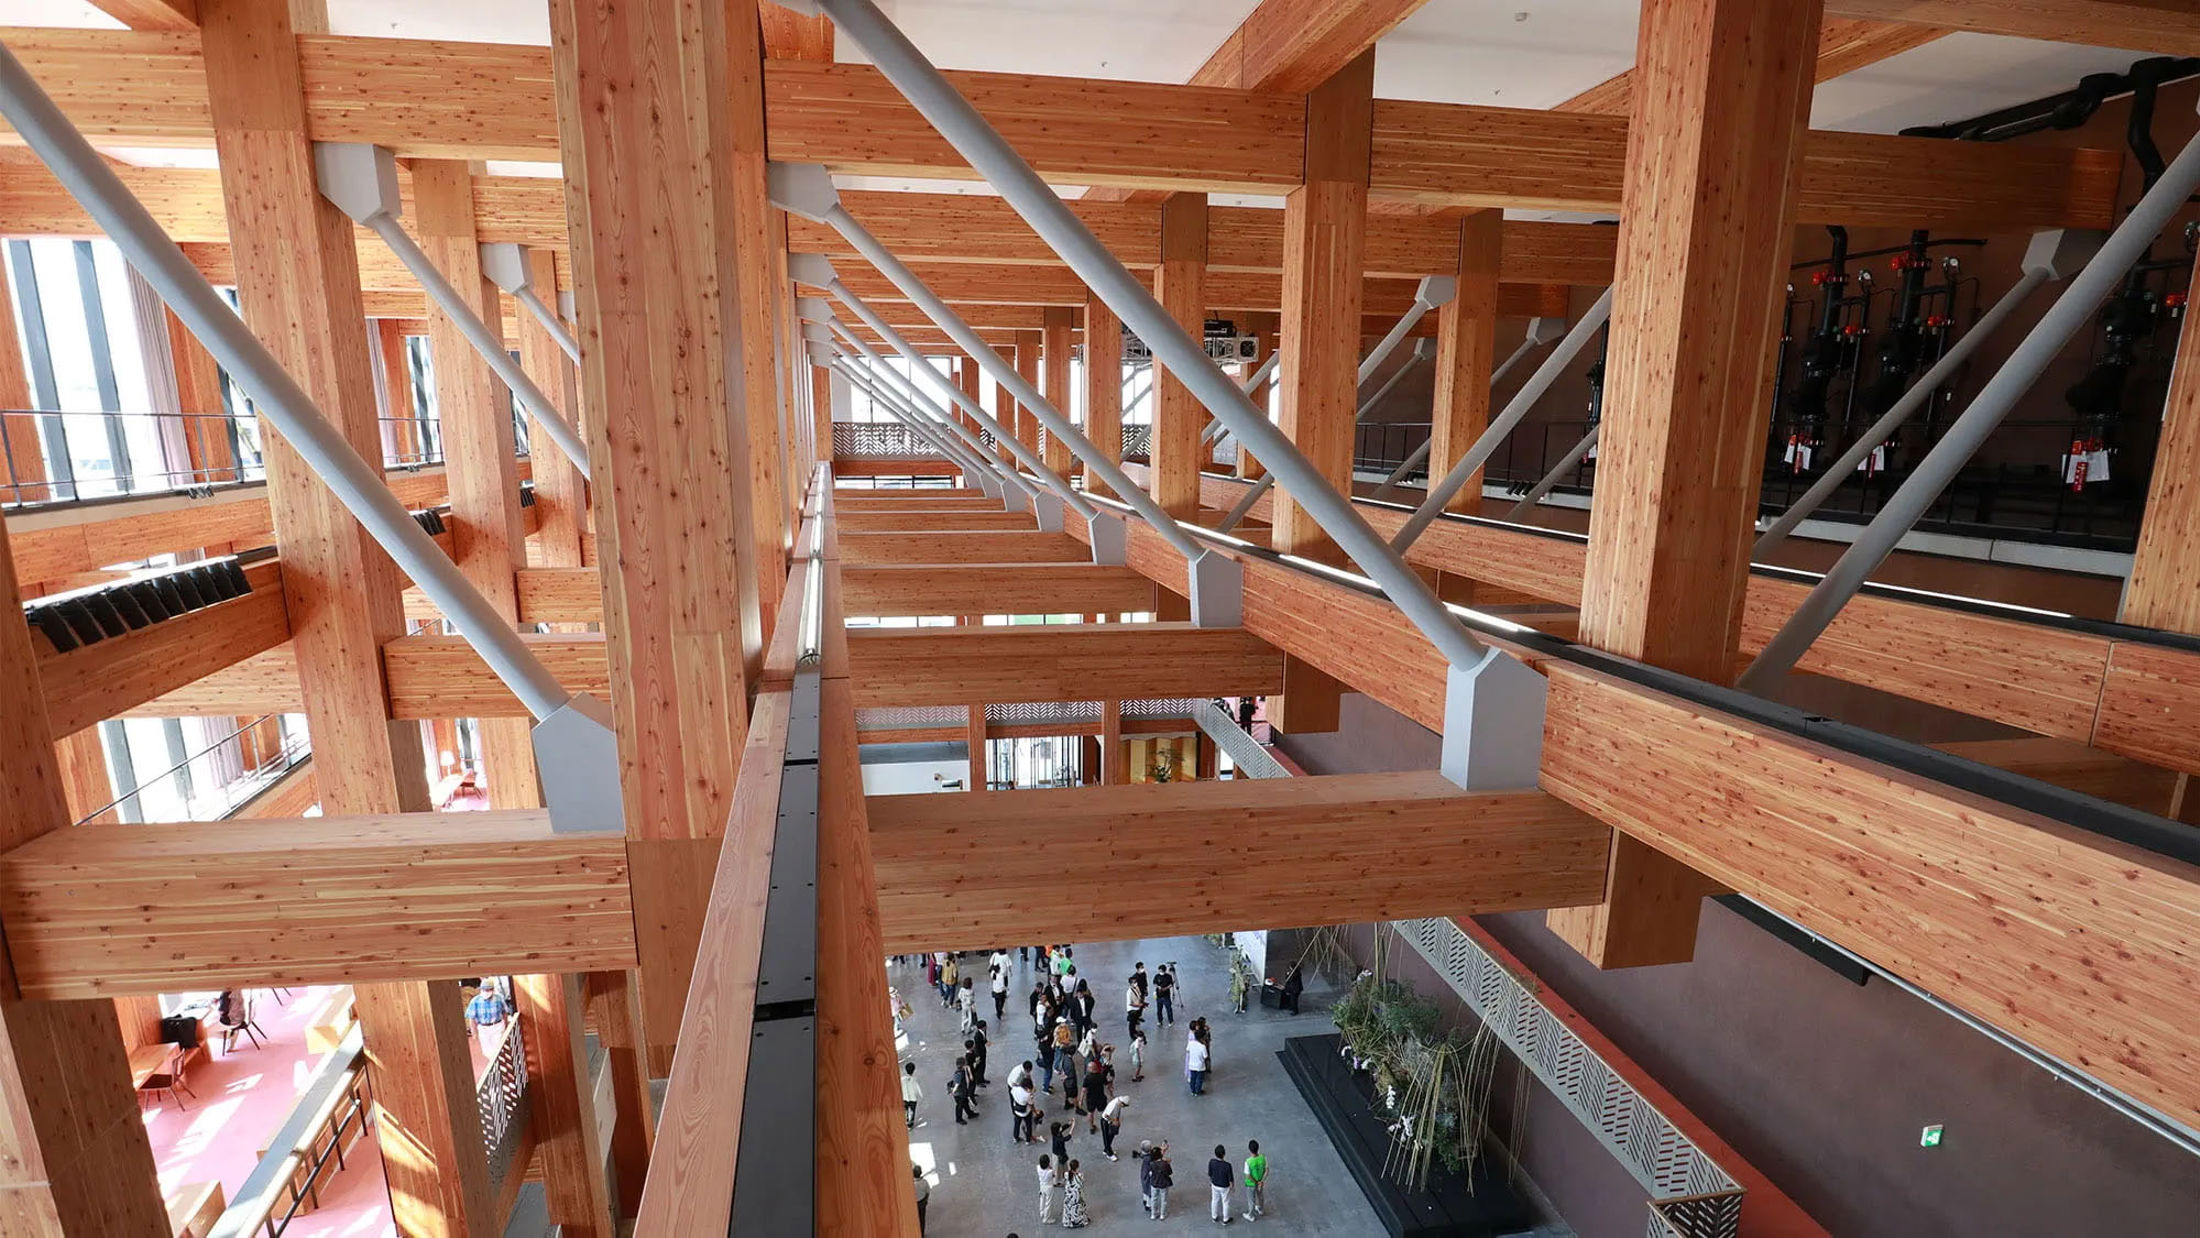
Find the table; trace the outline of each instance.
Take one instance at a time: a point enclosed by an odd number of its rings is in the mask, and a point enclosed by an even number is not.
[[[179,1047],[172,1044],[144,1045],[130,1051],[129,1058],[134,1088],[141,1088],[153,1074],[162,1072]]]

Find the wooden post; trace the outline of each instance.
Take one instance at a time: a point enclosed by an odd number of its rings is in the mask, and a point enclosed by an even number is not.
[[[1199,510],[1199,481],[1202,433],[1206,419],[1204,408],[1177,376],[1160,371],[1151,436],[1150,487],[1157,503],[1180,521],[1195,521]],[[1165,310],[1197,340],[1202,338],[1206,316],[1207,200],[1204,194],[1174,193],[1163,202],[1161,216],[1160,264],[1156,278],[1157,296]]]
[[[1304,182],[1285,198],[1278,425],[1334,488],[1351,493],[1372,117],[1373,49],[1368,49],[1308,95]],[[1285,658],[1285,693],[1270,705],[1272,720],[1286,732],[1327,732],[1338,728],[1341,689],[1335,680],[1296,658]],[[1271,544],[1276,551],[1341,562],[1337,547],[1280,485],[1273,496]]]
[[[1822,4],[1763,5],[1744,0],[1647,0],[1643,7],[1615,277],[1605,425],[1583,586],[1580,639],[1587,644],[1719,684],[1734,674],[1772,381],[1772,365],[1793,227],[1797,155],[1811,96]],[[1690,959],[1706,879],[1628,836],[1616,834],[1603,905],[1549,913],[1550,925],[1599,966],[1615,967]]]
[[[192,470],[192,481],[203,485],[241,481],[237,458],[229,437],[230,424],[224,410],[218,364],[172,312],[163,310],[177,385],[179,411],[184,415],[184,439]]]
[[[973,791],[988,790],[989,774],[989,757],[986,712],[984,704],[972,704],[967,707],[966,734],[966,746],[968,758],[968,774],[967,789]]]
[[[1018,375],[1027,383],[1036,388],[1041,380],[1039,365],[1043,346],[1043,332],[1035,330],[1023,330],[1015,333],[1015,342],[1013,348],[1013,366]],[[1042,428],[1033,414],[1019,401],[1013,426],[1018,439],[1035,451],[1039,448],[1039,435]]]
[[[1235,473],[1241,479],[1256,480],[1265,475],[1266,470],[1246,445],[1241,440],[1238,445],[1238,458]],[[1279,330],[1264,326],[1257,332],[1259,356],[1255,362],[1262,362],[1275,353],[1279,342]],[[1267,409],[1271,394],[1277,389],[1272,371],[1270,376],[1250,393],[1250,398],[1264,413]]]
[[[810,367],[812,414],[815,429],[816,461],[829,462],[834,458],[832,431],[833,405],[831,391],[832,373],[824,367]]]
[[[1121,725],[1121,700],[1105,700],[1103,704],[1101,747],[1102,783],[1109,785],[1124,785],[1129,782],[1128,757]]]
[[[2119,616],[2122,622],[2191,635],[2200,633],[2200,328],[2188,324],[2180,339],[2138,542]],[[2200,271],[2192,289],[2200,292]]]
[[[7,995],[14,989],[12,967],[0,998],[0,1112],[9,1116],[0,1121],[0,1231],[29,1238],[104,1238],[169,1233],[158,1177],[135,1094],[114,1001],[24,1002]],[[0,623],[0,697],[10,704],[0,711],[0,796],[10,807],[0,817],[0,846],[10,849],[71,823],[37,669],[37,655],[26,624]],[[21,601],[4,523],[0,520],[0,604],[16,614]]]
[[[1071,402],[1072,338],[1075,310],[1066,306],[1048,306],[1043,308],[1042,335],[1044,394],[1064,418],[1068,418]],[[1044,459],[1050,468],[1067,479],[1071,474],[1074,459],[1066,444],[1050,434]]]
[[[515,431],[509,392],[463,334],[455,319],[431,301],[428,308],[429,337],[448,482],[453,558],[467,578],[508,624],[517,622],[516,571],[525,565],[525,536],[519,508]],[[452,160],[413,160],[416,237],[430,260],[486,322],[502,321],[501,295],[482,273],[469,164]],[[541,802],[527,718],[484,718],[477,720],[483,769],[491,804],[499,808],[537,807]],[[558,454],[547,434],[538,431],[532,440],[544,455]]]
[[[577,466],[550,443],[532,455],[532,478],[538,514],[534,548],[543,567],[581,567],[583,534],[588,522],[586,485]],[[522,306],[517,314],[522,367],[556,403],[558,413],[587,435],[582,421],[575,366],[545,326]],[[529,251],[531,282],[546,302],[555,303],[556,282],[554,254],[545,248]]]
[[[325,20],[298,25],[293,12],[326,18],[291,0],[209,0],[201,5],[201,43],[241,305],[246,322],[364,458],[379,462],[382,452],[358,271],[356,229],[317,189],[295,35],[325,32]],[[381,644],[404,633],[399,572],[348,511],[271,428],[263,426],[269,495],[322,808],[331,815],[419,811],[428,807],[419,727],[392,721],[380,660]],[[486,1161],[455,983],[358,985],[357,1010],[376,1075],[377,1131],[398,1229],[406,1235],[494,1234]]]
[[[393,449],[400,461],[418,461],[422,454],[414,413],[414,394],[403,319],[374,319],[386,404],[379,412],[384,420],[381,431],[384,442]],[[378,463],[386,457],[378,455],[370,459]]]
[[[639,987],[636,972],[617,971],[586,974],[582,983],[588,1010],[587,1022],[594,1027],[606,1051],[612,1078],[616,1116],[609,1153],[618,1194],[618,1216],[631,1219],[638,1208],[654,1142],[655,1112],[643,1056]]]
[[[95,725],[56,739],[55,746],[64,789],[69,821],[76,823],[111,823],[119,820],[119,815],[111,805],[116,798],[110,768],[103,746],[99,728]]]
[[[1457,296],[1438,311],[1436,370],[1428,468],[1430,477],[1443,477],[1480,436],[1488,423],[1503,220],[1501,210],[1482,210],[1469,213],[1461,219]],[[1448,505],[1446,510],[1470,514],[1479,510],[1483,475],[1477,470]]]
[[[610,6],[579,0],[552,0],[553,74],[565,168],[584,393],[591,416],[592,490],[604,584],[603,620],[622,775],[646,1041],[654,1062],[670,1061],[747,725],[747,686],[761,662],[761,628],[747,474],[746,422],[734,406],[740,274],[736,267],[726,6],[653,0]]]
[[[790,543],[782,476],[779,333],[786,328],[778,291],[785,281],[779,217],[767,195],[763,83],[763,42],[757,0],[732,0],[724,6],[727,49],[725,132],[730,141],[733,260],[737,269],[737,322],[728,322],[729,341],[737,351],[738,381],[728,397],[746,428],[747,489],[752,527],[739,552],[753,563],[762,635],[767,639],[785,587],[786,551]]]
[[[0,417],[0,467],[0,497],[12,502],[30,503],[45,502],[51,497],[49,488],[42,484],[48,477],[44,464],[38,419],[28,415]],[[13,337],[0,339],[0,408],[22,413],[34,407],[24,355]],[[16,320],[10,283],[4,276],[4,267],[0,267],[0,323],[13,324]]]
[[[1085,366],[1084,370],[1086,431],[1103,457],[1120,464],[1122,452],[1121,328],[1119,320],[1101,300],[1088,294],[1085,311]],[[1113,496],[1103,480],[1087,471],[1086,488],[1094,494]]]
[[[611,1238],[616,1232],[603,1167],[604,1150],[600,1141],[584,1036],[584,994],[580,974],[520,976],[515,982],[517,1005],[523,1021],[530,1087],[535,1099],[529,1120],[535,1124],[537,1152],[550,1220],[573,1238]]]

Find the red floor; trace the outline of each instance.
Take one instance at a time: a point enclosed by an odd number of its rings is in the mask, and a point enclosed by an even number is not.
[[[173,1193],[186,1184],[218,1179],[228,1199],[250,1174],[262,1148],[289,1115],[317,1060],[305,1046],[305,1029],[320,1018],[333,988],[295,989],[282,1005],[265,990],[253,993],[253,1016],[264,1033],[260,1049],[244,1040],[225,1058],[214,1045],[211,1059],[192,1068],[186,1081],[192,1095],[145,1105],[145,1121],[164,1193]],[[297,1219],[285,1233],[300,1238],[357,1238],[394,1233],[378,1150],[373,1140],[363,1141],[346,1169],[325,1183],[323,1208]]]

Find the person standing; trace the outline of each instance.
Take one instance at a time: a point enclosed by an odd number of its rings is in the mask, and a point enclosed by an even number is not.
[[[1084,1184],[1078,1160],[1072,1159],[1068,1164],[1064,1179],[1064,1193],[1061,1223],[1064,1228],[1081,1228],[1089,1224],[1090,1218],[1084,1199]]]
[[[1210,1185],[1210,1219],[1226,1225],[1231,1221],[1230,1200],[1230,1189],[1233,1184],[1233,1169],[1224,1145],[1216,1145],[1207,1169]]]
[[[1153,980],[1154,1000],[1157,1025],[1166,1025],[1175,1022],[1174,1003],[1176,980],[1172,965],[1164,964],[1159,967]]]
[[[1050,1152],[1057,1166],[1066,1165],[1069,1142],[1074,1132],[1073,1122],[1052,1122],[1050,1126]]]
[[[990,984],[996,1020],[1004,1017],[1005,1005],[1009,991],[1008,964],[1005,952],[997,952],[994,956],[995,962],[992,966]]]
[[[1150,978],[1142,961],[1134,963],[1134,969],[1129,981],[1138,989],[1142,999],[1149,996],[1149,990]]]
[[[983,1088],[989,1085],[986,1072],[989,1053],[988,1021],[977,1019],[969,1037],[972,1048],[975,1087]]]
[[[958,1057],[950,1082],[951,1094],[955,1102],[955,1124],[966,1124],[968,1118],[977,1116],[977,1110],[973,1100],[972,1074],[968,1056]]]
[[[1129,1060],[1133,1073],[1130,1081],[1142,1081],[1145,1051],[1147,1039],[1142,1029],[1133,1033],[1130,1039]]]
[[[1153,1208],[1152,1195],[1152,1165],[1154,1153],[1153,1143],[1149,1140],[1142,1140],[1135,1155],[1139,1168],[1142,1208],[1151,1217]]]
[[[1035,1054],[1041,1074],[1040,1092],[1044,1093],[1051,1092],[1052,1084],[1057,1062],[1057,1052],[1055,1048],[1051,1031],[1041,1033],[1037,1039]]]
[[[1301,965],[1295,963],[1281,989],[1281,1007],[1295,1015],[1300,1012],[1299,1004],[1304,985]]]
[[[914,1129],[918,1106],[923,1098],[923,1090],[916,1076],[916,1063],[911,1061],[903,1064],[904,1073],[901,1082],[901,1090],[905,1111],[906,1122],[909,1129]]]
[[[1118,1095],[1107,1100],[1100,1110],[1099,1121],[1099,1131],[1102,1139],[1104,1155],[1112,1162],[1120,1159],[1113,1151],[1113,1144],[1120,1132],[1124,1112],[1130,1105],[1129,1098]]]
[[[1243,1177],[1245,1196],[1245,1212],[1248,1219],[1256,1219],[1265,1212],[1265,1181],[1268,1174],[1268,1160],[1260,1151],[1258,1140],[1248,1141],[1248,1153],[1243,1168]]]
[[[959,966],[956,956],[950,952],[942,955],[940,981],[943,1004],[952,1010],[958,988]]]
[[[1125,1000],[1126,1038],[1135,1036],[1138,1032],[1148,1003],[1143,985],[1139,976],[1135,972],[1126,985]]]
[[[1109,1102],[1108,1076],[1105,1065],[1096,1053],[1086,1057],[1085,1072],[1082,1082],[1083,1098],[1082,1107],[1088,1116],[1088,1131],[1099,1131],[1099,1116]]]
[[[1187,1081],[1190,1092],[1195,1095],[1204,1095],[1204,1084],[1209,1062],[1209,1049],[1194,1031],[1187,1036],[1185,1052],[1185,1065]]]
[[[1049,1223],[1052,1218],[1054,1192],[1062,1177],[1051,1154],[1041,1154],[1037,1166],[1040,1224]]]
[[[967,1035],[976,1023],[976,994],[973,977],[963,977],[956,992],[956,1008],[959,1013],[961,1030]]]
[[[1152,1215],[1157,1221],[1166,1219],[1166,1207],[1169,1190],[1173,1187],[1173,1166],[1167,1157],[1168,1145],[1165,1140],[1155,1148],[1151,1164],[1151,1181]]]
[[[1012,1141],[1020,1143],[1034,1143],[1033,1126],[1037,1113],[1028,1075],[1021,1082],[1011,1081],[1009,1090],[1012,1115]]]
[[[920,1236],[925,1232],[926,1215],[929,1193],[929,1184],[921,1167],[912,1163],[917,1213],[919,1218]]]

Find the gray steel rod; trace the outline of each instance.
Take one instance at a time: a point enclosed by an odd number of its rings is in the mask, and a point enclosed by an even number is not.
[[[1269,472],[1263,474],[1233,508],[1218,527],[1219,532],[1229,533],[1243,520],[1260,497],[1268,493],[1275,486],[1275,474]],[[1355,426],[1426,358],[1419,349],[1355,410],[1354,421]],[[1379,346],[1360,367],[1360,372],[1366,376],[1382,358],[1383,346]],[[1420,315],[1409,312],[1408,316],[1401,319],[1400,327],[1407,330]],[[1403,329],[1394,329],[1392,336],[1398,339],[1403,339]],[[1395,345],[1392,337],[1386,337],[1386,342]]]
[[[575,365],[579,364],[581,359],[577,341],[554,311],[530,288],[521,288],[514,297],[533,314]]]
[[[903,357],[911,361],[956,406],[980,420],[1019,463],[1028,468],[1074,512],[1089,521],[1097,511],[1081,493],[1047,465],[1042,457],[952,382],[929,366],[904,337],[835,276],[828,289]],[[985,369],[988,359],[998,362],[998,355],[972,334],[969,344],[956,340]]]
[[[1039,489],[1013,470],[1007,469],[968,429],[949,419],[944,420],[924,402],[892,388],[874,376],[894,374],[874,353],[866,351],[872,372],[861,373],[852,365],[843,370],[877,399],[884,403],[916,431],[942,447],[943,454],[962,462],[966,471],[976,467],[979,472],[1002,478],[1026,493],[1036,495]],[[957,436],[940,434],[943,425],[958,431],[970,442],[959,441]]]
[[[1011,482],[1019,489],[1035,496],[1040,489],[1016,471],[1009,468],[969,429],[930,401],[909,379],[893,370],[871,347],[836,320],[831,320],[828,325],[837,332],[860,354],[891,389],[888,394],[897,396],[894,401],[935,428],[945,427],[968,448],[968,454],[986,464],[986,470]]]
[[[1932,395],[1953,378],[1954,374],[2030,294],[2052,277],[2045,268],[2028,268],[2021,277],[1892,407],[1864,432],[1800,498],[1766,528],[1751,549],[1752,559],[1762,559],[1783,543],[1799,524],[1830,498],[1871,450],[1898,430]]]
[[[870,395],[874,401],[961,470],[972,475],[998,475],[998,470],[973,464],[965,446],[941,435],[936,424],[908,405],[904,399],[852,364],[846,354],[836,354],[830,365]]]
[[[1280,351],[1272,351],[1268,355],[1239,386],[1249,399],[1274,372],[1280,361]],[[1212,443],[1228,436],[1228,430],[1220,419],[1212,418],[1203,432],[1203,443]]]
[[[2200,136],[2194,137],[2177,156],[1954,423],[1741,676],[1737,685],[1748,691],[1767,692],[1798,661],[1980,447],[2071,338],[2080,331],[2200,184]]]
[[[1372,498],[1384,499],[1395,489],[1405,476],[1427,459],[1432,447],[1432,439],[1426,440],[1395,469],[1373,493]],[[1540,343],[1532,333],[1492,372],[1491,385],[1493,389],[1513,367]]]
[[[1017,402],[1032,412],[1051,433],[1083,461],[1092,476],[1097,477],[1190,560],[1205,550],[1151,496],[1128,477],[1037,390],[979,338],[958,315],[837,201],[826,214],[826,221],[854,245],[858,251],[900,289]],[[1087,504],[1078,514],[1089,517],[1091,510]]]
[[[538,720],[563,708],[572,697],[388,489],[382,477],[320,413],[313,402],[161,228],[7,48],[0,46],[0,112],[151,286],[238,383],[250,399],[399,566],[454,624],[500,679]]]
[[[1612,290],[1608,287],[1590,309],[1555,347],[1545,361],[1442,480],[1429,487],[1424,500],[1392,539],[1391,546],[1402,554],[1441,513],[1469,478],[1483,467],[1490,456],[1548,390],[1610,316]]]
[[[1456,667],[1479,666],[1491,653],[1454,618],[1424,580],[1368,526],[1351,505],[1208,357],[1201,343],[1191,337],[1003,138],[869,0],[812,0],[931,124],[1148,347],[1157,364],[1165,365],[1278,477],[1304,509]],[[1152,502],[1134,488],[1124,498]]]
[[[571,425],[556,413],[555,406],[504,348],[502,339],[491,331],[453,285],[445,278],[394,217],[385,212],[370,216],[362,222],[379,236],[447,314],[474,349],[524,405],[529,413],[586,479],[590,476],[589,454],[586,445]]]
[[[1503,519],[1512,522],[1520,522],[1556,486],[1566,473],[1575,468],[1580,458],[1597,442],[1602,426],[1600,422],[1590,428],[1587,432],[1542,479],[1537,482],[1513,508],[1509,509]]]

